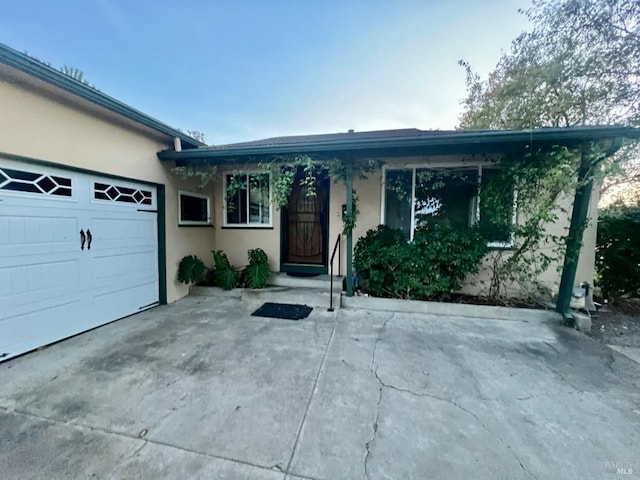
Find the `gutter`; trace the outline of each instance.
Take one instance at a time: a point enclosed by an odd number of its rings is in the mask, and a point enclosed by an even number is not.
[[[560,128],[544,128],[528,130],[489,130],[463,131],[447,134],[440,134],[422,137],[388,138],[373,139],[369,138],[328,141],[303,142],[277,145],[256,145],[232,147],[202,148],[178,152],[171,150],[159,152],[157,157],[161,160],[193,160],[255,155],[272,155],[276,154],[350,151],[366,149],[398,148],[476,145],[489,144],[525,144],[542,143],[579,144],[585,141],[617,137],[640,138],[640,129],[622,126],[588,126],[590,127]]]

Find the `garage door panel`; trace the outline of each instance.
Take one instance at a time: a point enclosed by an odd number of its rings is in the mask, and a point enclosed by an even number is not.
[[[81,286],[79,280],[81,278],[80,263],[77,259],[56,261],[48,259],[47,263],[38,263],[27,265],[17,265],[0,268],[0,298],[13,297],[12,303],[19,304],[33,301],[36,294],[41,298],[45,296],[54,296],[77,291]]]
[[[42,305],[36,302],[31,311],[0,320],[0,354],[5,359],[10,358],[37,347],[51,343],[79,332],[78,327],[85,317],[81,301],[70,297],[61,297],[55,305],[48,304]]]
[[[0,361],[9,357],[1,355],[11,349],[10,356],[53,342],[134,313],[159,301],[157,218],[157,192],[155,187],[121,180],[114,181],[95,176],[35,165],[28,165],[0,159],[0,188],[0,338]],[[85,246],[81,249],[81,230],[86,235]],[[87,233],[90,229],[92,238],[91,249]],[[61,196],[58,186],[67,189]]]
[[[157,251],[143,251],[141,252],[133,252],[122,254],[118,254],[103,256],[95,256],[92,263],[93,278],[98,281],[109,281],[113,283],[114,279],[119,278],[124,281],[128,277],[156,278],[157,268]]]
[[[100,312],[95,317],[96,326],[116,318],[120,318],[135,313],[158,303],[157,294],[157,283],[153,281],[148,283],[120,289],[115,291],[106,292],[94,297],[94,307],[96,312]],[[130,309],[132,304],[138,305],[135,310]]]

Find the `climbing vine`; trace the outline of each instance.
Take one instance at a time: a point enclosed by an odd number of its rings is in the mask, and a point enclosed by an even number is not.
[[[562,205],[572,198],[578,186],[577,174],[581,158],[576,151],[563,147],[557,147],[550,150],[528,151],[525,155],[504,157],[497,174],[484,185],[480,195],[482,211],[490,213],[491,223],[488,228],[498,228],[508,233],[513,243],[507,248],[497,249],[490,253],[487,264],[490,274],[487,295],[496,300],[503,300],[514,295],[509,290],[516,289],[521,297],[531,300],[549,296],[551,292],[540,280],[541,275],[554,266],[562,268],[568,229],[554,229],[550,227],[560,220],[564,223],[571,213]],[[583,152],[593,167],[585,182],[599,174],[597,166],[604,156],[597,147],[592,146]],[[512,200],[514,190],[517,198],[517,221],[513,223],[513,205]]]
[[[217,166],[198,161],[192,161],[187,166],[172,167],[171,172],[175,175],[184,180],[194,178],[198,179],[199,184],[198,187],[201,190],[205,188],[210,182],[216,178],[217,174]]]

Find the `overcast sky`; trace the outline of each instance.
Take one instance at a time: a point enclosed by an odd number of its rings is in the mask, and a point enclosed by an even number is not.
[[[0,0],[0,42],[59,66],[68,65],[81,69],[89,81],[108,94],[172,126],[205,132],[207,143],[219,144],[283,135],[414,127],[424,129],[448,129],[456,127],[461,110],[460,101],[465,93],[463,69],[456,62],[466,58],[482,75],[491,71],[501,53],[528,24],[517,8],[528,7],[529,0],[279,0],[187,1],[89,0]]]

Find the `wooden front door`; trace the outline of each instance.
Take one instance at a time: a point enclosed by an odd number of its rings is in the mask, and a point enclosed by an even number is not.
[[[287,272],[310,273],[327,273],[327,246],[329,183],[327,178],[319,179],[315,185],[316,195],[312,196],[308,195],[308,188],[300,184],[300,180],[304,178],[304,174],[300,169],[296,175],[287,207],[282,210],[282,259],[281,270]]]

